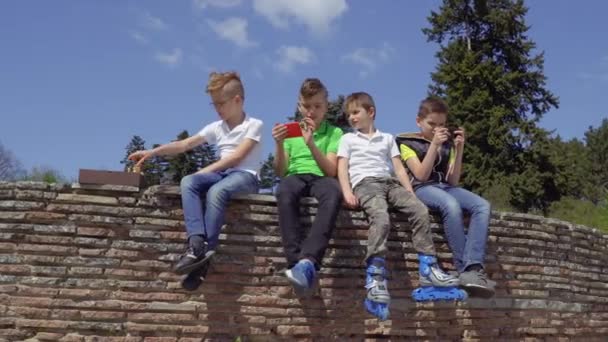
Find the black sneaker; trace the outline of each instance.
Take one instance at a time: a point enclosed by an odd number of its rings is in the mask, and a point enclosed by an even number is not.
[[[181,282],[183,288],[188,291],[194,291],[198,289],[201,285],[206,277],[210,264],[210,262],[205,262],[202,267],[196,269],[188,274]]]
[[[174,266],[174,272],[178,274],[185,274],[190,273],[206,264],[211,257],[215,252],[214,250],[209,250],[206,242],[204,242],[198,246],[189,245],[185,252],[180,259]]]

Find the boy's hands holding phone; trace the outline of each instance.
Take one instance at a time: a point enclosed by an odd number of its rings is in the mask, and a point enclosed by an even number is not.
[[[286,125],[284,124],[275,124],[275,125],[272,130],[272,135],[275,140],[278,144],[282,144],[285,138],[286,140],[288,133],[288,129]]]

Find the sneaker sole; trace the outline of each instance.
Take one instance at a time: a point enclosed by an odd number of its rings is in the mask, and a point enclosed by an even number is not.
[[[206,277],[210,263],[207,264],[200,268],[190,273],[182,279],[181,284],[182,288],[188,291],[194,291],[198,289],[203,283]]]
[[[187,274],[190,273],[195,270],[200,268],[206,264],[211,258],[215,253],[216,252],[213,252],[206,256],[202,259],[201,260],[187,266],[183,267],[179,269],[175,269],[174,272],[179,275]]]
[[[477,285],[472,284],[468,284],[464,285],[465,284],[461,285],[461,287],[468,292],[471,297],[490,298],[492,298],[495,294],[495,290],[485,287]]]

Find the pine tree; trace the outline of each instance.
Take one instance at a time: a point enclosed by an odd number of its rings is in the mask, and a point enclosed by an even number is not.
[[[590,166],[591,170],[589,174],[591,184],[587,192],[589,199],[595,204],[608,201],[608,119],[604,118],[598,128],[589,127],[585,134],[585,138]]]
[[[269,154],[267,159],[264,162],[260,170],[260,188],[265,192],[272,192],[276,184],[278,184],[279,180],[274,171],[273,164],[274,160],[274,156],[271,154]]]
[[[148,186],[159,184],[160,174],[159,159],[157,156],[145,161],[141,170],[144,174],[145,184]],[[134,135],[131,140],[128,144],[125,149],[126,151],[125,156],[120,163],[124,165],[124,171],[131,170],[135,164],[135,162],[128,159],[128,156],[134,152],[146,149],[145,144],[145,140],[138,135]]]
[[[527,10],[522,0],[444,0],[438,12],[432,12],[428,19],[432,27],[422,29],[428,40],[440,44],[441,48],[436,55],[439,61],[436,71],[431,74],[433,83],[429,86],[429,94],[444,97],[450,108],[449,122],[465,127],[467,135],[463,181],[465,187],[484,194],[491,192],[492,188],[500,185],[510,190],[509,203],[521,211],[536,209],[545,210],[550,202],[557,199],[551,173],[554,169],[548,155],[549,133],[539,127],[538,123],[542,116],[553,107],[558,107],[558,99],[544,87],[546,79],[543,73],[544,58],[543,53],[534,54],[536,44],[527,37],[528,26],[524,23]]]

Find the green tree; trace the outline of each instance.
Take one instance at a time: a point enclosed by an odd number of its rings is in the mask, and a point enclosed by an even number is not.
[[[148,186],[155,185],[160,183],[160,177],[162,172],[159,163],[161,159],[157,157],[153,157],[145,161],[142,167],[141,172],[143,172],[146,185]],[[124,171],[131,170],[136,163],[128,159],[128,156],[134,152],[146,149],[145,144],[145,140],[138,135],[134,135],[129,142],[125,148],[126,152],[124,158],[119,162],[124,165]]]
[[[585,138],[591,171],[589,175],[591,179],[591,185],[588,191],[588,197],[590,201],[596,204],[607,200],[608,192],[608,119],[604,118],[598,128],[589,127],[585,134]]]
[[[35,166],[23,176],[22,180],[29,181],[33,181],[51,183],[67,183],[68,179],[57,170],[52,168],[48,166]]]
[[[433,11],[428,18],[431,27],[422,29],[428,40],[439,44],[441,48],[436,55],[439,61],[436,69],[431,76],[430,94],[445,98],[450,108],[450,122],[466,127],[467,135],[463,180],[464,186],[477,192],[484,193],[498,183],[509,189],[509,203],[518,210],[525,211],[536,209],[546,210],[550,202],[556,199],[551,174],[554,170],[548,154],[549,134],[538,126],[538,121],[550,108],[558,106],[558,99],[544,87],[546,79],[543,72],[544,58],[542,53],[534,54],[536,44],[527,37],[528,26],[524,23],[527,10],[522,0],[444,0],[438,12]]]
[[[275,185],[278,184],[279,180],[274,171],[273,164],[274,160],[274,156],[270,153],[267,158],[262,165],[260,172],[260,188],[267,192],[271,192]]]

